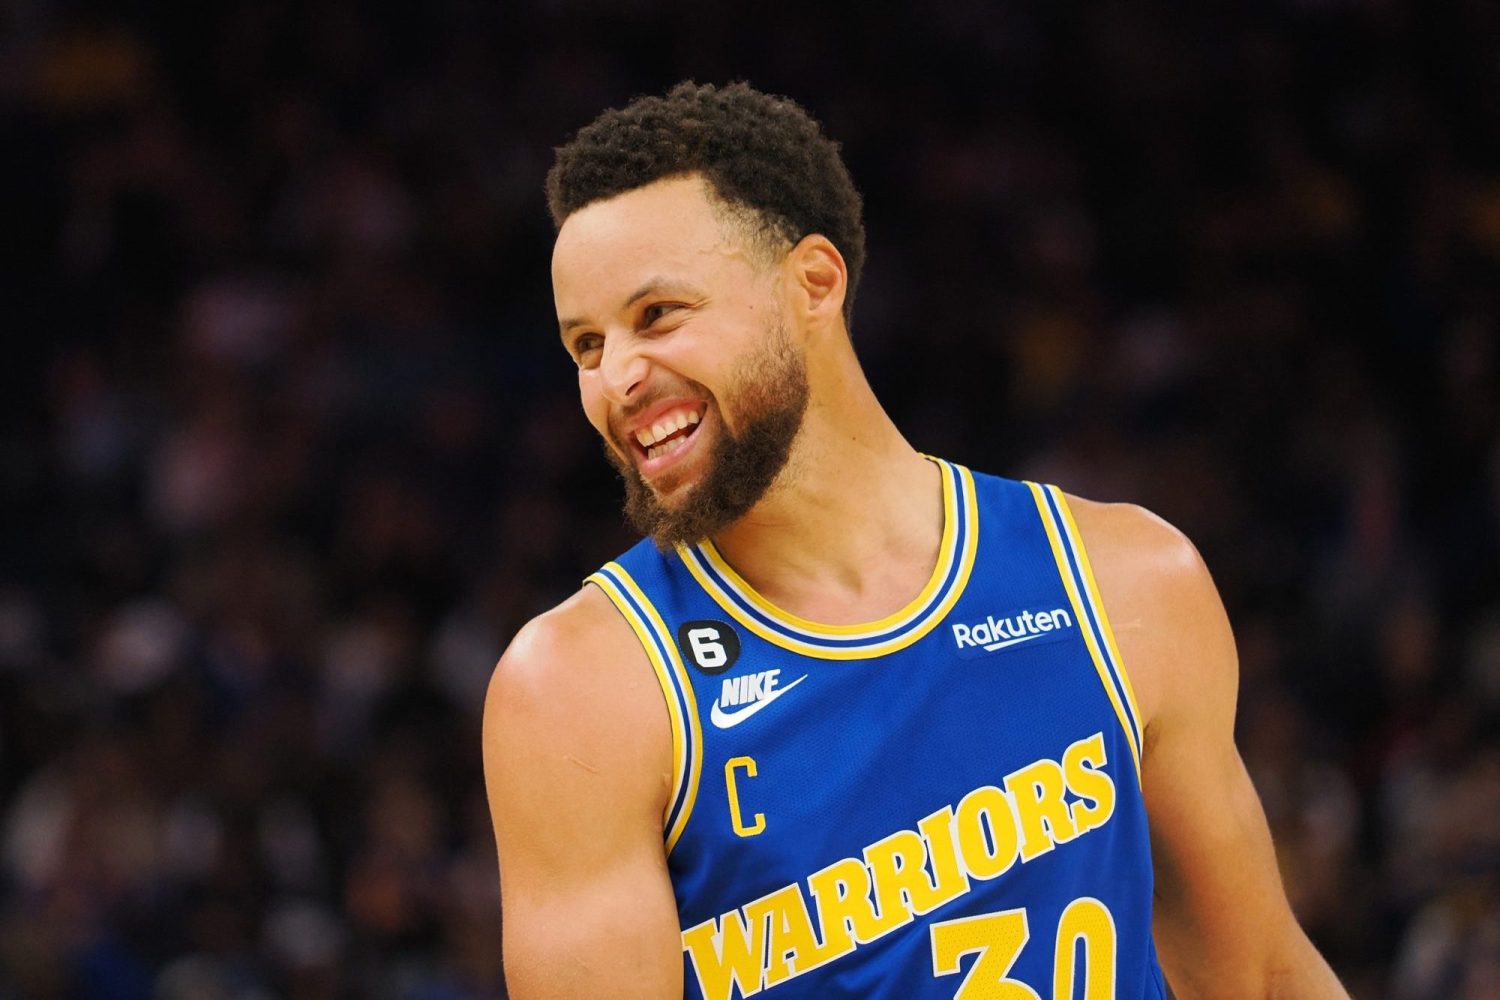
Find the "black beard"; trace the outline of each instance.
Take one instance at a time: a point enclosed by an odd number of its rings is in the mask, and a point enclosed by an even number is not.
[[[688,490],[675,507],[666,507],[634,467],[606,445],[606,453],[623,478],[626,491],[624,514],[631,526],[654,541],[662,552],[703,541],[749,512],[766,494],[786,464],[807,408],[809,389],[805,368],[782,329],[771,329],[766,350],[745,362],[737,373],[732,405],[742,422],[740,433],[731,435],[720,416],[719,432],[702,479]]]

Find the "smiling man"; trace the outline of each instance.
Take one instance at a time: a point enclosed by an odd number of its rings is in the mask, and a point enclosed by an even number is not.
[[[583,408],[625,481],[627,516],[647,538],[518,635],[496,669],[485,710],[484,763],[500,859],[508,984],[514,998],[953,998],[1162,998],[1164,974],[1178,997],[1345,997],[1288,909],[1262,812],[1232,740],[1238,669],[1230,629],[1209,575],[1188,540],[1141,508],[1085,502],[1047,486],[1004,480],[917,453],[881,409],[858,365],[847,325],[864,253],[859,198],[833,144],[797,105],[741,86],[684,86],[604,114],[560,150],[547,189],[558,231],[552,273],[563,344],[576,362]]]

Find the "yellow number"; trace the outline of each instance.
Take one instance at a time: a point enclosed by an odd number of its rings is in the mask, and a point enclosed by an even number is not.
[[[1015,909],[933,923],[930,928],[934,974],[940,976],[958,973],[962,956],[977,953],[977,957],[955,995],[955,1000],[1041,1000],[1039,994],[1028,985],[1006,977],[1030,937],[1025,909]],[[1062,913],[1057,930],[1052,1000],[1073,1000],[1077,974],[1077,944],[1083,941],[1084,1000],[1110,1000],[1115,996],[1116,934],[1112,914],[1100,900],[1083,896],[1069,904]]]
[[[761,833],[765,828],[765,815],[758,812],[754,814],[753,821],[748,827],[744,822],[740,806],[735,770],[739,768],[744,770],[747,778],[756,778],[757,768],[755,760],[748,756],[739,756],[727,760],[724,770],[731,823],[735,833],[741,837],[750,837]]]
[[[933,923],[930,928],[934,974],[940,977],[960,972],[959,958],[976,951],[979,955],[955,995],[955,1000],[1040,1000],[1039,994],[1025,984],[1005,978],[1029,937],[1029,932],[1024,908]]]
[[[1084,1000],[1111,1000],[1115,996],[1116,936],[1112,914],[1102,902],[1090,897],[1080,897],[1067,906],[1060,917],[1056,944],[1053,997],[1069,1000],[1073,997],[1076,978],[1076,945],[1081,939],[1084,944],[1085,979]]]

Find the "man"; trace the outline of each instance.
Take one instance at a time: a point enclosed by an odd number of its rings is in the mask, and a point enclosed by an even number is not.
[[[558,231],[552,270],[563,343],[577,363],[583,407],[627,484],[627,515],[650,538],[593,576],[577,594],[521,631],[497,667],[485,709],[485,768],[500,857],[508,984],[517,999],[607,997],[1103,998],[1164,996],[1161,969],[1178,997],[1345,997],[1289,912],[1259,803],[1232,742],[1237,666],[1231,633],[1210,577],[1188,540],[1141,508],[1085,502],[1046,487],[996,479],[915,452],[879,406],[857,363],[847,325],[864,252],[859,199],[833,145],[797,105],[747,88],[683,86],[605,114],[560,151],[547,188]]]

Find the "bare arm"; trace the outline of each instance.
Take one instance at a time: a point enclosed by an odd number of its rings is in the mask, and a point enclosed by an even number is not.
[[[1136,507],[1094,504],[1069,499],[1091,555],[1102,595],[1146,722],[1143,784],[1151,830],[1156,886],[1154,933],[1161,961],[1178,998],[1296,998],[1300,1000],[1347,1000],[1347,994],[1299,926],[1286,899],[1263,810],[1232,739],[1239,666],[1230,626],[1210,574],[1190,542],[1163,521]]]
[[[483,745],[486,782],[500,858],[504,962],[510,995],[517,1000],[575,1000],[580,997],[681,998],[683,991],[680,931],[664,856],[662,822],[671,773],[670,736],[663,698],[637,641],[604,596],[590,587],[526,627],[500,659],[485,704]]]

